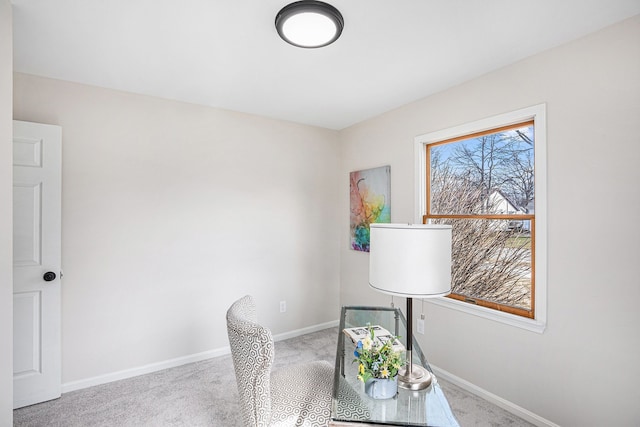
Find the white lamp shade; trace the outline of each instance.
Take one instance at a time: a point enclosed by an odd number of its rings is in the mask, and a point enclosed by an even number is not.
[[[447,225],[372,224],[370,224],[370,250],[369,283],[372,288],[391,295],[415,298],[426,298],[443,296],[451,293],[451,257],[452,227]]]

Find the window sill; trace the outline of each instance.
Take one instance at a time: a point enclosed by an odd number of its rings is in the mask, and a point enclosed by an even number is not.
[[[533,332],[542,334],[546,327],[546,322],[535,319],[526,318],[512,314],[503,312],[453,299],[444,297],[445,298],[438,298],[428,299],[427,301],[435,304],[494,321],[516,327]]]

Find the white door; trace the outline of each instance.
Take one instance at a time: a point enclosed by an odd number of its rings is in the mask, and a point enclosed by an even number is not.
[[[13,234],[14,290],[13,296],[14,328],[13,358],[14,374],[14,409],[59,397],[61,393],[61,315],[60,308],[61,288],[61,128],[57,126],[15,121],[13,125],[13,212],[14,230]]]

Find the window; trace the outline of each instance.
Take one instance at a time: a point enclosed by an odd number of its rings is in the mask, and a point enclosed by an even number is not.
[[[417,163],[420,156],[418,186],[419,214],[417,220],[426,223],[442,223],[453,225],[452,270],[452,294],[448,297],[467,311],[477,312],[489,317],[499,316],[539,331],[543,330],[546,313],[546,265],[539,265],[545,254],[544,144],[544,106],[538,106],[416,138],[417,146]]]

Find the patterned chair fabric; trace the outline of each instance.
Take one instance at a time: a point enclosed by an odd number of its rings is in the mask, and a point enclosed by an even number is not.
[[[271,373],[271,369],[274,359],[274,342],[270,330],[258,324],[256,320],[255,302],[251,296],[245,296],[233,304],[227,312],[227,328],[240,399],[240,403],[244,425],[253,427],[282,426],[327,426],[329,421],[334,368],[327,362],[314,362],[293,366]]]

